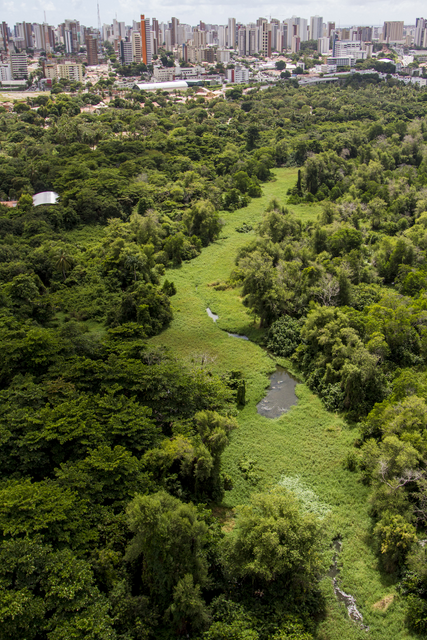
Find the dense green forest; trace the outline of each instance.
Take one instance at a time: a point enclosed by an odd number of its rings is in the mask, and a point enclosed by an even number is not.
[[[174,348],[162,346],[162,333],[173,321],[174,275],[220,239],[224,225],[239,210],[257,203],[279,167],[295,167],[296,181],[284,196],[259,207],[257,228],[244,225],[236,230],[247,236],[227,281],[216,283],[217,290],[236,290],[253,319],[257,340],[295,369],[331,412],[340,413],[357,435],[344,463],[348,474],[369,487],[373,542],[385,580],[395,580],[404,604],[407,633],[427,633],[427,560],[424,543],[427,514],[427,375],[427,94],[417,88],[363,76],[342,80],[339,87],[296,88],[292,83],[243,95],[239,88],[212,100],[190,94],[185,104],[173,96],[128,93],[95,116],[79,110],[98,96],[38,96],[36,110],[21,101],[10,114],[0,107],[0,200],[18,200],[16,209],[0,205],[0,396],[0,640],[192,638],[210,640],[313,640],[326,609],[319,583],[331,560],[332,533],[326,518],[281,485],[257,487],[250,461],[242,470],[254,494],[235,512],[231,526],[222,526],[217,512],[236,479],[224,471],[221,458],[237,430],[239,413],[245,405],[245,376],[241,370],[215,370],[203,359],[183,360]],[[57,205],[32,207],[32,193],[54,189],[61,196]],[[294,210],[301,206],[321,214],[303,219]]]

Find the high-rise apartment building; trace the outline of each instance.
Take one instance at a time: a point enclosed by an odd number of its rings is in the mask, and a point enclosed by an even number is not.
[[[323,17],[315,15],[317,16],[310,17],[310,40],[317,40],[323,36]]]
[[[96,36],[87,33],[85,40],[86,47],[87,53],[87,62],[88,66],[94,66],[98,65],[98,40]]]
[[[9,48],[9,31],[7,23],[3,22],[2,22],[0,26],[0,48],[4,49],[7,52]]]
[[[141,35],[140,31],[133,31],[131,36],[132,40],[132,50],[133,62],[137,63],[138,64],[140,63],[142,58],[141,41]]]
[[[383,31],[383,41],[388,43],[389,42],[403,41],[403,21],[388,21],[384,22]]]
[[[59,26],[61,36],[66,49],[66,53],[74,53],[78,52],[80,47],[79,42],[78,36],[80,31],[80,26],[78,22],[70,20],[65,20],[63,24]]]
[[[427,25],[427,21],[423,18],[417,18],[416,21],[414,37],[414,45],[423,47],[426,45],[424,44],[426,37]]]
[[[63,64],[57,64],[57,76],[60,78],[66,78],[78,82],[83,82],[83,68],[82,64],[70,62],[66,62]]]
[[[272,36],[271,25],[265,19],[260,26],[261,34],[261,49],[263,54],[267,57],[271,57],[271,50],[272,52],[271,42]]]
[[[119,31],[119,24],[117,20],[118,19],[113,19],[113,26],[112,24],[113,29],[113,33],[112,35],[116,38],[118,38],[120,34]]]
[[[218,27],[218,46],[223,47],[225,47],[227,43],[226,38],[226,27],[225,27],[221,25],[221,26]]]
[[[141,52],[142,62],[147,65],[152,63],[151,33],[150,23],[150,19],[145,19],[145,15],[141,15]]]
[[[153,18],[152,21],[153,46],[153,50],[152,52],[153,54],[157,54],[159,46],[161,46],[162,42],[161,34],[158,20],[155,18]]]
[[[296,16],[291,16],[293,17],[284,21],[288,25],[287,36],[287,47],[290,48],[292,47],[292,38],[297,35],[300,39],[300,42],[304,42],[308,40],[307,20]]]
[[[194,28],[192,36],[193,46],[198,47],[204,47],[206,44],[206,33],[205,31],[201,31],[197,28]]]
[[[246,50],[246,28],[243,27],[239,29],[238,34],[238,54],[242,56],[247,55]]]
[[[24,22],[23,23],[25,43],[26,48],[33,48],[34,46],[33,38],[32,33],[32,25],[28,23]]]
[[[309,36],[308,26],[307,22],[308,23],[307,19],[305,19],[297,17],[296,19],[295,17],[295,22],[298,26],[298,36],[300,37],[300,41],[303,42],[307,41]]]
[[[122,65],[130,65],[133,61],[132,42],[128,41],[121,40],[120,43],[120,57]]]
[[[318,39],[318,45],[317,47],[318,53],[323,54],[329,53],[330,47],[330,38],[328,37],[323,37]]]
[[[363,42],[371,42],[372,40],[373,32],[372,27],[364,26],[365,27],[361,26],[355,30],[355,36],[357,40],[361,40]]]
[[[228,47],[236,48],[236,22],[235,18],[229,18],[228,21]]]
[[[10,58],[12,75],[14,80],[25,79],[28,77],[28,70],[27,55],[24,51],[23,53],[15,53],[11,54]]]
[[[102,29],[102,42],[109,41],[109,38],[113,35],[112,32],[111,25],[103,24]]]
[[[178,29],[179,21],[176,17],[172,17],[171,24],[171,44],[173,47],[176,43],[177,45],[178,35]]]
[[[238,49],[240,55],[253,55],[259,51],[257,45],[256,30],[257,28],[253,25],[241,26],[238,32]]]
[[[152,31],[156,34],[156,38],[159,39],[159,23],[157,19],[156,18],[152,18]]]
[[[285,21],[281,26],[281,36],[280,51],[286,50],[288,47],[288,25]]]
[[[40,50],[45,50],[46,48],[45,31],[44,25],[37,24],[33,24],[34,38],[34,43],[35,49]]]
[[[20,48],[33,48],[34,45],[32,33],[32,25],[25,22],[15,24],[14,32],[15,30],[15,36],[14,40],[16,45]]]
[[[73,51],[73,46],[72,35],[70,31],[66,30],[65,32],[64,30],[64,41],[66,53],[72,53]]]
[[[247,40],[248,54],[253,56],[256,52],[257,54],[259,50],[257,39],[257,31],[256,27],[252,26],[247,32]]]
[[[300,46],[301,40],[299,36],[295,35],[292,37],[292,41],[291,48],[292,53],[296,53],[300,50]]]
[[[272,50],[276,51],[280,50],[280,44],[278,42],[280,38],[280,24],[278,20],[271,20],[270,25],[271,23],[271,44]]]

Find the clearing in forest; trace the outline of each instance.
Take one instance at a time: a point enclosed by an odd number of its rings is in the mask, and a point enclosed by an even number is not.
[[[227,332],[245,335],[256,341],[260,331],[253,326],[253,318],[242,304],[239,289],[225,289],[225,284],[233,268],[237,251],[255,237],[255,230],[267,205],[274,196],[285,205],[287,189],[296,183],[297,169],[276,169],[275,180],[263,185],[263,197],[252,200],[248,207],[223,214],[225,224],[219,239],[202,251],[201,255],[178,268],[168,270],[167,278],[175,283],[178,292],[172,299],[174,318],[169,328],[149,341],[153,344],[173,347],[175,353],[188,361],[203,362],[219,373],[232,370],[240,370],[247,380],[246,406],[238,415],[240,429],[232,434],[231,443],[223,455],[224,470],[232,477],[234,486],[225,496],[224,508],[229,515],[229,509],[247,501],[251,493],[279,482],[282,478],[302,493],[312,490],[320,503],[331,510],[328,516],[330,538],[341,536],[343,543],[338,562],[340,568],[340,588],[353,596],[369,630],[363,630],[350,620],[343,605],[336,602],[330,578],[325,577],[322,583],[328,606],[326,619],[319,626],[317,636],[319,640],[351,640],[361,638],[372,640],[403,640],[415,637],[404,626],[404,604],[396,594],[396,588],[389,577],[379,572],[377,559],[371,544],[368,496],[370,490],[362,484],[360,476],[345,469],[344,461],[359,433],[338,415],[328,412],[317,397],[303,384],[296,386],[298,404],[287,413],[274,420],[258,415],[256,405],[264,396],[269,374],[275,370],[275,362],[256,343],[228,336]],[[322,208],[317,204],[288,205],[303,222],[316,219]],[[206,315],[207,306],[220,317],[215,323]],[[245,223],[255,229],[247,233],[238,232]],[[380,608],[377,603],[386,599],[389,606]]]

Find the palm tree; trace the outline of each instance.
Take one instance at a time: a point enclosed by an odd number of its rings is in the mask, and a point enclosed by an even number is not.
[[[63,277],[65,282],[66,276],[66,272],[70,269],[71,265],[71,259],[66,253],[64,250],[60,250],[55,265],[58,270],[62,271]]]

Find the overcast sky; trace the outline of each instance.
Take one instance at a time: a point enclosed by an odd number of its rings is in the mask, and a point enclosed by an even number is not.
[[[396,2],[381,0],[372,2],[360,0],[326,0],[321,3],[311,0],[301,0],[280,4],[276,2],[263,4],[254,0],[237,0],[233,3],[222,0],[215,2],[203,0],[199,5],[193,0],[183,0],[179,3],[174,0],[100,0],[100,10],[101,22],[109,24],[117,14],[118,20],[129,24],[142,13],[147,17],[154,17],[161,21],[168,21],[173,16],[177,17],[181,22],[195,25],[201,20],[208,23],[226,24],[228,17],[235,17],[238,22],[253,22],[259,17],[274,17],[280,20],[296,15],[305,18],[315,15],[321,15],[325,21],[335,21],[337,26],[358,25],[380,25],[386,20],[403,20],[405,24],[415,24],[415,18],[427,16],[427,9],[420,1]],[[97,0],[70,0],[65,3],[58,0],[0,0],[0,21],[6,21],[10,26],[18,22],[43,22],[45,10],[48,23],[55,26],[65,19],[76,19],[86,26],[97,26]]]

